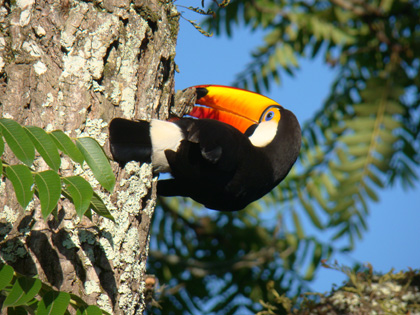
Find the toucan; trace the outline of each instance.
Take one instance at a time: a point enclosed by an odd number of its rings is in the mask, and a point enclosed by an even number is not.
[[[217,85],[200,85],[192,87],[196,90],[196,104],[187,116],[174,121],[153,120],[149,121],[133,121],[115,117],[109,124],[110,149],[115,161],[124,164],[132,160],[151,164],[156,173],[170,172],[172,178],[158,181],[157,192],[163,196],[180,196],[189,197],[210,209],[225,211],[233,211],[240,210],[269,192],[284,179],[297,159],[301,145],[301,130],[297,119],[293,113],[269,98],[253,92],[237,88]]]

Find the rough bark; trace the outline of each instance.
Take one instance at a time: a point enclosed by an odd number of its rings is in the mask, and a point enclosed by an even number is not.
[[[0,2],[0,117],[12,118],[22,124],[39,126],[48,130],[61,129],[73,136],[91,136],[107,147],[107,124],[113,116],[138,119],[167,118],[174,90],[174,61],[176,38],[178,30],[178,14],[172,3],[153,0],[86,2],[80,1],[23,0],[14,2]],[[64,175],[81,174],[97,187],[97,191],[106,203],[117,223],[94,216],[92,222],[86,218],[79,220],[70,202],[63,199],[58,206],[58,220],[51,216],[46,223],[41,216],[37,198],[23,210],[17,202],[10,182],[2,177],[0,189],[0,257],[19,272],[28,275],[39,274],[40,279],[61,290],[77,294],[88,303],[97,305],[110,312],[124,314],[142,313],[144,306],[145,269],[148,250],[148,232],[155,204],[155,181],[149,165],[128,164],[123,171],[115,164],[117,184],[112,196],[102,191],[85,165],[78,165],[63,157],[60,173]],[[37,158],[34,163],[35,170],[43,170],[47,165]],[[18,162],[7,148],[3,160]]]

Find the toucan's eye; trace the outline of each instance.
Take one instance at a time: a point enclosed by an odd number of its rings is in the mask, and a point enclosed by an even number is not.
[[[266,114],[265,121],[270,121],[274,116],[274,112],[272,111],[270,111]]]
[[[281,116],[280,109],[281,109],[279,105],[272,105],[267,108],[266,109],[261,116],[260,122],[267,122],[272,121],[276,122],[276,123],[280,121]]]

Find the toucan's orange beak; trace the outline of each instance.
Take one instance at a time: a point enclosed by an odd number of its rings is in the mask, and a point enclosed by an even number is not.
[[[226,86],[214,85],[199,85],[193,87],[197,89],[197,98],[196,103],[204,106],[194,106],[193,110],[188,115],[201,119],[204,118],[215,119],[231,125],[244,133],[251,125],[259,123],[264,112],[270,105],[280,105],[271,99],[259,94],[245,90]]]

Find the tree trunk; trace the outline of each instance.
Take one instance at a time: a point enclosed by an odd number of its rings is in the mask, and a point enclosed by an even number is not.
[[[91,136],[107,149],[107,124],[114,116],[138,119],[167,118],[174,91],[174,59],[179,16],[172,2],[163,2],[155,0],[139,0],[131,1],[105,0],[101,2],[29,0],[7,2],[0,0],[0,112],[2,117],[11,118],[24,125],[35,125],[49,130],[60,129],[72,136]],[[114,217],[115,222],[94,215],[92,220],[78,218],[71,203],[63,198],[59,205],[57,218],[50,216],[46,222],[42,218],[36,196],[25,210],[19,206],[10,182],[2,177],[0,189],[0,258],[14,267],[16,271],[26,275],[39,275],[40,279],[59,290],[75,293],[88,303],[97,305],[110,313],[125,314],[142,313],[145,307],[144,299],[145,275],[150,221],[155,207],[156,183],[149,166],[129,163],[122,172],[114,162],[114,169],[117,175],[117,183],[113,194],[107,194],[98,187],[86,165],[79,165],[63,157],[60,171],[61,175],[81,174],[94,185]],[[36,157],[33,167],[37,172],[48,168],[42,160]],[[7,147],[2,159],[12,163],[18,163]]]

